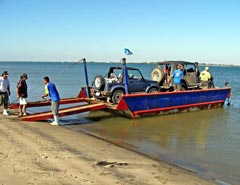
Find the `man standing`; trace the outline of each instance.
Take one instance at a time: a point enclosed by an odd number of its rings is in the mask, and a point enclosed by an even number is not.
[[[19,99],[19,116],[25,116],[27,115],[26,110],[27,102],[26,98],[28,97],[27,89],[27,85],[26,80],[28,79],[27,74],[23,73],[20,77],[20,79],[17,84],[16,91],[17,98]]]
[[[184,75],[183,71],[181,69],[183,68],[181,64],[180,64],[176,67],[178,68],[174,70],[173,74],[174,90],[177,91],[181,91],[182,89],[181,80],[183,79]]]
[[[205,70],[201,72],[200,77],[200,87],[204,89],[207,89],[209,85],[209,82],[211,78],[211,74],[209,72],[209,67],[205,67]]]
[[[59,94],[54,83],[50,83],[49,76],[48,78],[47,76],[43,78],[43,81],[45,85],[45,94],[42,95],[42,98],[44,98],[48,96],[50,96],[51,100],[51,109],[54,117],[54,121],[51,123],[49,124],[54,125],[60,125],[58,113],[59,112],[60,98]]]
[[[8,73],[9,72],[5,71],[2,73],[2,77],[0,79],[0,105],[4,104],[3,105],[4,107],[3,111],[3,115],[8,115],[7,109],[8,107],[9,101],[9,97],[11,93],[10,90],[10,83],[8,79]]]

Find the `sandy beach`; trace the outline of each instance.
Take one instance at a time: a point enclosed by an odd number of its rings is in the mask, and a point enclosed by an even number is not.
[[[121,185],[134,184],[154,185],[163,184],[171,185],[186,184],[190,185],[215,184],[190,172],[165,163],[156,161],[137,153],[125,149],[83,133],[76,132],[60,126],[51,126],[45,123],[22,122],[16,119],[16,115],[11,115],[7,117],[0,115],[0,164],[1,168],[0,185],[38,185],[42,184],[47,185],[57,184],[66,185],[79,185],[83,184],[104,185],[108,185],[117,184]]]

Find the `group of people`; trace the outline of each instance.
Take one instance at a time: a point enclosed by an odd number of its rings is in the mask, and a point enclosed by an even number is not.
[[[183,70],[184,70],[183,66],[180,64],[179,63],[173,73],[172,77],[173,77],[174,90],[177,91],[182,91],[183,89],[182,84],[182,80],[184,80],[184,74]],[[210,88],[214,88],[213,79],[213,78],[209,71],[209,67],[205,67],[204,71],[201,72],[199,77],[200,79],[200,88],[205,89]]]
[[[41,97],[47,101],[49,101],[44,98],[50,96],[51,102],[51,108],[53,115],[54,119],[52,123],[49,124],[54,125],[60,125],[59,117],[58,115],[60,103],[60,97],[56,87],[54,83],[51,83],[49,77],[45,76],[43,79],[43,83],[45,84],[45,92]],[[16,91],[16,96],[19,101],[19,116],[27,116],[26,107],[27,107],[28,87],[26,81],[28,77],[26,73],[24,73],[20,76],[20,80],[17,82]],[[3,105],[3,115],[7,116],[9,114],[7,110],[9,106],[9,97],[11,94],[10,87],[10,83],[8,77],[9,73],[5,70],[0,78],[0,105]]]

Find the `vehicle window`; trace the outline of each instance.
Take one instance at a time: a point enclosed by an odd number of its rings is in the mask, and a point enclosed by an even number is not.
[[[115,68],[114,73],[118,79],[119,78],[122,77],[122,69],[116,69]]]
[[[171,64],[167,64],[166,67],[165,71],[166,70],[165,72],[169,75],[170,75],[172,69],[172,65]]]
[[[162,69],[164,69],[165,64],[163,63],[159,64],[158,63],[158,67]]]
[[[166,63],[162,63],[158,64],[158,67],[162,69],[163,69],[163,70],[166,74],[170,75],[170,73],[172,68],[172,64],[168,63],[164,64]]]
[[[185,67],[186,72],[190,73],[191,72],[195,72],[196,71],[195,66],[194,64],[185,64],[184,69]]]
[[[128,73],[129,79],[141,79],[142,77],[142,76],[138,70],[128,70]]]

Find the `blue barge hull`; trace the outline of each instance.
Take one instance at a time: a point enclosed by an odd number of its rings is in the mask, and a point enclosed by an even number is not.
[[[225,88],[221,88],[201,90],[184,91],[176,92],[163,92],[152,94],[137,94],[123,95],[116,109],[119,113],[123,113],[129,117],[134,118],[139,116],[143,116],[157,114],[167,114],[181,112],[193,111],[203,109],[207,109],[211,108],[222,107],[226,99],[230,98],[231,88],[227,87]]]

